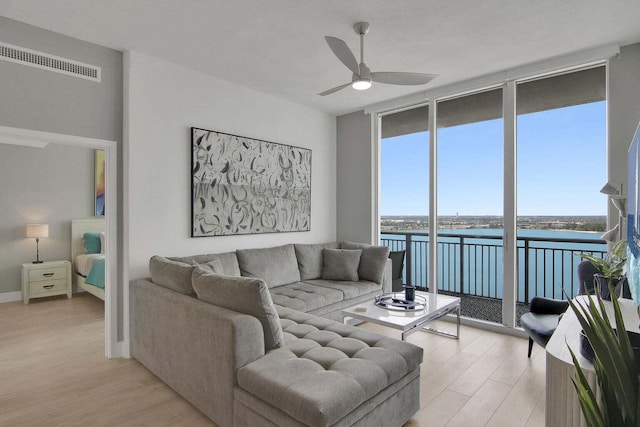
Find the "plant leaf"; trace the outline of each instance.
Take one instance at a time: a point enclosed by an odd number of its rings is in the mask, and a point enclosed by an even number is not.
[[[606,311],[606,304],[596,291],[597,305],[591,296],[587,296],[588,303],[585,305],[569,299],[569,303],[594,351],[595,356],[594,367],[601,396],[599,401],[595,399],[593,391],[589,385],[582,369],[578,364],[576,357],[570,349],[577,373],[573,381],[584,416],[590,426],[637,426],[636,422],[639,421],[640,405],[638,401],[639,379],[633,353],[625,327],[617,297],[612,292],[612,302],[616,329],[614,330]]]

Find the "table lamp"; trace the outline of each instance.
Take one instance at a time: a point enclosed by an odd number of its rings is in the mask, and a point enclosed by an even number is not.
[[[26,229],[26,238],[36,238],[37,252],[36,261],[33,261],[34,264],[44,262],[39,259],[39,238],[47,238],[49,235],[49,224],[27,224]]]

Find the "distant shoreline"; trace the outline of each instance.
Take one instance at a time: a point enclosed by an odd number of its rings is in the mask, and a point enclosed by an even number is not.
[[[606,229],[607,224],[605,215],[595,216],[584,215],[564,216],[523,216],[517,216],[517,227],[521,230],[575,231],[580,232],[603,233]],[[494,230],[503,228],[503,216],[483,216],[438,216],[438,230],[454,230],[477,229]],[[392,232],[427,230],[429,226],[429,216],[412,216],[382,216],[380,221],[381,231]]]

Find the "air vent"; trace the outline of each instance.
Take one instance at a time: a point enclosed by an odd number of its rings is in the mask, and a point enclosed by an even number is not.
[[[97,82],[101,82],[101,68],[95,66],[33,50],[0,42],[0,60],[3,60],[29,66],[54,72]]]

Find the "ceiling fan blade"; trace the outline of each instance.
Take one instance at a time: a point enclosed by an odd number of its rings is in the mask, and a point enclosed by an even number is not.
[[[326,41],[332,51],[344,65],[351,70],[354,74],[359,75],[359,66],[357,61],[354,55],[347,45],[344,41],[335,37],[329,36],[325,36]]]
[[[403,72],[372,72],[371,77],[374,82],[399,85],[422,85],[429,82],[439,75],[433,74],[415,73]]]
[[[345,84],[344,84],[325,91],[318,94],[318,95],[323,96],[325,96],[331,94],[349,86],[353,83],[350,82]]]

